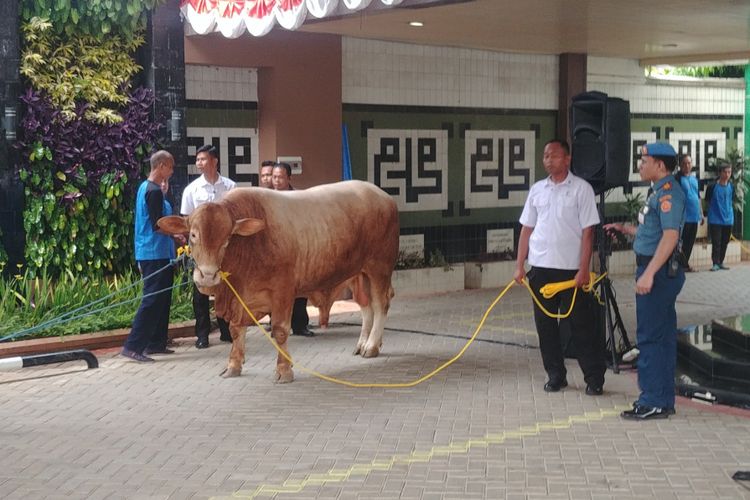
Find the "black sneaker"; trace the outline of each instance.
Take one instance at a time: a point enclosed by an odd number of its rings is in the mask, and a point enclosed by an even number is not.
[[[208,339],[206,339],[198,338],[195,343],[195,347],[198,349],[204,349],[209,347],[209,343]]]
[[[563,388],[567,387],[568,383],[566,379],[561,380],[563,381],[548,381],[544,386],[544,392],[559,392]]]
[[[662,410],[668,415],[675,415],[676,413],[676,411],[674,407],[666,407]],[[636,399],[632,404],[634,407],[639,405],[639,404]]]
[[[633,409],[622,412],[621,417],[625,419],[638,420],[667,419],[669,416],[668,410],[665,409],[636,404]]]

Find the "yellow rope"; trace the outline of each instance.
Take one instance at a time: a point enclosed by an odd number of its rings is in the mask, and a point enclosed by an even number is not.
[[[511,281],[502,291],[487,309],[473,334],[460,351],[452,358],[431,372],[417,379],[410,382],[398,383],[359,383],[347,381],[325,375],[300,365],[296,366],[301,371],[330,382],[350,387],[361,388],[401,388],[412,387],[431,378],[444,369],[452,364],[461,357],[471,344],[479,333],[490,312],[505,294],[513,285],[516,281]],[[221,277],[232,291],[252,320],[258,326],[280,354],[290,363],[294,365],[292,358],[284,351],[280,348],[275,340],[258,321],[246,305],[228,279],[228,273],[221,272]]]
[[[524,279],[523,282],[537,306],[548,316],[555,319],[565,319],[571,314],[574,307],[578,289],[574,279],[569,280],[562,282],[550,283],[542,287],[539,292],[545,299],[549,299],[558,293],[567,289],[574,288],[572,300],[568,311],[563,314],[553,313],[549,311],[543,306],[530,286],[527,279]],[[605,277],[606,272],[597,278],[596,273],[591,272],[588,284],[582,287],[583,291],[588,293],[592,291],[595,285]]]
[[[431,372],[413,381],[400,383],[360,383],[352,382],[325,375],[301,365],[295,366],[301,371],[330,382],[354,388],[403,388],[415,386],[431,378],[458,360],[473,342],[481,330],[489,314],[500,300],[515,283],[512,279],[500,293],[486,310],[474,332],[458,353],[450,359]],[[220,271],[221,278],[228,286],[249,316],[278,352],[294,367],[295,363],[289,354],[280,348],[277,342],[259,322],[247,306],[228,279],[229,273]],[[575,279],[564,282],[549,284],[542,288],[545,298],[549,298],[560,291],[575,287]],[[565,315],[553,314],[544,309],[530,287],[525,278],[524,283],[536,303],[545,314],[555,318],[565,318],[569,316],[574,306],[577,288],[574,291],[573,297],[570,308]],[[595,274],[591,273],[590,283],[583,289],[589,292],[596,282],[602,279],[604,275],[595,280]]]
[[[738,242],[742,249],[746,252],[750,253],[750,249],[743,244],[742,241],[738,240],[734,235],[730,233],[730,239],[734,241]]]

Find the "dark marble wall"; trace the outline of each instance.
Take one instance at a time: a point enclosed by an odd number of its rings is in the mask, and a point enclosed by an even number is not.
[[[147,30],[145,46],[141,52],[142,62],[144,69],[144,85],[154,90],[156,98],[153,115],[156,122],[162,124],[161,145],[175,156],[175,171],[170,183],[173,193],[179,195],[187,184],[186,106],[185,97],[185,76],[184,29],[180,16],[178,0],[167,0],[167,2],[156,9],[151,14]],[[168,125],[174,109],[182,116],[179,127],[180,140],[172,141]]]
[[[23,188],[18,179],[16,172],[17,154],[3,132],[0,136],[0,228],[3,234],[2,243],[9,255],[11,266],[22,260],[24,239],[22,218],[23,200]],[[0,2],[0,119],[4,115],[6,106],[18,109],[18,96],[20,91],[19,78],[19,69],[20,51],[18,2]]]

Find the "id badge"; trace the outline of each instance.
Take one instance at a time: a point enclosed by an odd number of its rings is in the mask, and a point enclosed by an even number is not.
[[[645,215],[649,212],[649,208],[646,204],[638,213],[638,217],[637,217],[639,224],[644,224],[645,222]]]

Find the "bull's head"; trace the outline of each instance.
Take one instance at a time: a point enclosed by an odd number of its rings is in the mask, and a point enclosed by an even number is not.
[[[262,230],[266,224],[261,220],[252,218],[233,220],[227,208],[217,203],[207,203],[200,206],[189,217],[170,216],[159,219],[158,226],[164,232],[170,234],[189,234],[189,240],[191,255],[195,262],[193,278],[198,287],[211,287],[219,284],[221,280],[219,272],[224,256],[232,235],[250,236]]]

